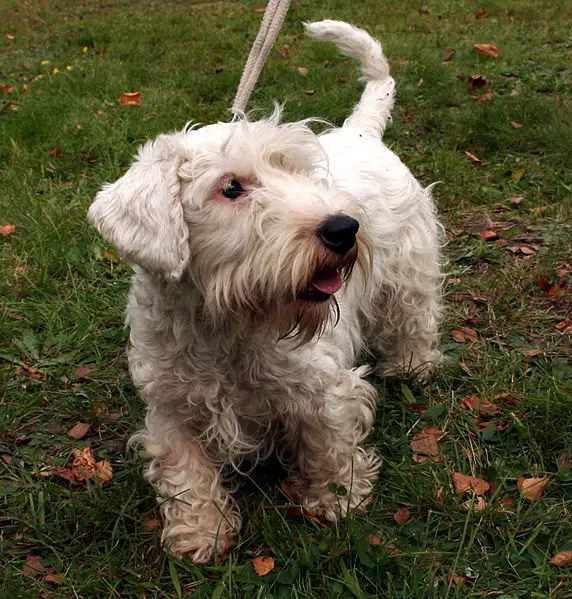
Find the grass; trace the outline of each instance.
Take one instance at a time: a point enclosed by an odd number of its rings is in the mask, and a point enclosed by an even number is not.
[[[572,517],[570,337],[564,324],[571,311],[565,294],[570,268],[570,205],[571,163],[569,14],[563,1],[486,2],[486,17],[475,19],[479,4],[467,1],[296,2],[249,106],[266,113],[274,100],[285,101],[287,120],[319,114],[339,124],[360,94],[356,68],[330,48],[303,39],[300,21],[332,17],[366,27],[384,42],[398,86],[398,104],[386,140],[424,184],[439,180],[435,195],[447,230],[447,315],[442,338],[449,362],[437,380],[425,389],[379,379],[380,403],[372,441],[384,455],[381,476],[368,514],[325,529],[276,507],[285,504],[274,464],[258,469],[240,491],[245,524],[238,547],[218,566],[198,567],[165,555],[159,547],[154,495],[141,478],[142,461],[124,448],[126,439],[142,423],[143,409],[125,371],[123,313],[130,272],[85,222],[86,209],[101,184],[122,174],[140,142],[193,120],[206,123],[226,118],[248,50],[259,23],[261,2],[135,2],[80,3],[64,0],[23,3],[9,0],[1,5],[0,84],[3,88],[0,118],[0,225],[16,224],[14,233],[0,238],[2,263],[0,455],[2,596],[12,599],[85,597],[302,598],[572,597],[572,572],[549,565],[550,557],[572,544]],[[69,465],[72,449],[88,445],[114,468],[111,482],[74,487],[59,477],[40,477],[42,467]],[[468,508],[452,486],[451,472],[475,475],[494,484],[482,513]],[[440,460],[415,463],[408,443],[426,426],[441,429]],[[460,402],[472,394],[498,403],[503,426],[482,424]],[[525,500],[517,488],[518,478],[550,477],[545,494],[538,502]],[[22,574],[31,554],[63,577],[56,585],[43,574]],[[273,555],[277,567],[264,579],[255,574],[251,561],[257,555]],[[125,91],[142,91],[143,106],[120,108],[116,99]],[[494,43],[502,53],[498,60],[480,55],[473,50],[474,43]],[[465,326],[477,332],[476,342],[454,342],[450,333]],[[73,440],[65,434],[78,421],[92,425],[85,439]],[[411,522],[398,526],[393,513],[406,506]],[[488,81],[485,88],[471,89],[468,77],[479,74]],[[484,241],[482,231],[495,231],[498,240]],[[480,168],[467,158],[465,150],[483,160]],[[494,398],[506,392],[519,403]]]

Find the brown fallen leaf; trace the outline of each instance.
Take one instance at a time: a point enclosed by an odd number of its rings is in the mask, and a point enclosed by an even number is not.
[[[454,341],[458,343],[468,342],[475,343],[478,339],[478,332],[471,328],[465,327],[455,330],[451,331],[451,335]]]
[[[46,574],[44,578],[44,581],[55,585],[59,585],[63,584],[65,578],[65,574],[51,573],[50,574]]]
[[[572,550],[565,550],[557,554],[551,559],[549,563],[554,566],[559,567],[563,567],[572,564]]]
[[[22,573],[26,576],[30,576],[33,577],[42,575],[46,573],[47,569],[41,562],[41,557],[36,555],[30,555],[26,558],[26,562],[22,569]]]
[[[495,395],[495,399],[514,406],[520,406],[522,402],[518,398],[513,396],[510,392],[500,392]],[[537,352],[539,350],[528,350],[531,351]],[[524,352],[524,355],[528,355],[527,352]],[[543,349],[539,351],[543,354]],[[534,356],[539,354],[535,353]]]
[[[142,104],[141,97],[141,91],[135,92],[126,92],[121,95],[118,100],[120,107],[131,106],[138,106]]]
[[[474,500],[470,499],[464,502],[462,506],[465,510],[470,511],[481,512],[485,510],[487,506],[485,499],[481,496],[477,496]]]
[[[475,13],[475,17],[477,20],[481,20],[485,18],[487,15],[486,11],[481,9]]]
[[[570,456],[566,453],[564,451],[558,458],[557,463],[560,469],[561,468],[565,468],[572,469],[572,456]]]
[[[460,404],[462,408],[468,409],[484,415],[494,415],[500,413],[500,408],[496,405],[492,403],[486,398],[482,398],[477,395],[472,395],[463,399]]]
[[[254,559],[253,558],[252,563],[255,571],[258,575],[262,577],[268,575],[275,567],[275,563],[273,557],[258,557]]]
[[[473,491],[477,496],[485,494],[489,490],[490,486],[485,480],[475,477],[468,476],[455,472],[452,475],[453,484],[456,492],[462,495]]]
[[[534,478],[524,478],[520,477],[518,481],[518,487],[521,493],[522,497],[530,501],[538,501],[543,495],[546,488],[550,482],[550,478],[546,477]]]
[[[475,89],[481,89],[487,86],[488,85],[488,81],[483,77],[479,74],[474,74],[469,77],[470,88]]]
[[[112,470],[111,464],[109,460],[106,459],[101,461],[96,462],[95,475],[100,484],[103,484],[111,480],[113,475]]]
[[[572,333],[572,321],[568,318],[566,318],[566,319],[562,321],[555,325],[555,327],[560,333],[564,334],[568,334]]]
[[[401,526],[411,521],[411,516],[409,510],[406,508],[401,508],[395,512],[394,517],[394,521],[400,526]]]
[[[410,444],[410,448],[413,453],[428,456],[439,456],[439,451],[438,442],[443,436],[442,432],[438,429],[429,427],[424,429],[411,440]]]
[[[513,205],[519,205],[523,202],[524,198],[524,196],[515,196],[509,199],[509,203]]]
[[[482,104],[490,100],[494,97],[494,93],[490,91],[488,91],[479,97],[477,101]]]
[[[73,452],[72,472],[76,479],[76,480],[81,481],[93,478],[96,471],[96,463],[92,449],[88,445],[82,449],[74,449]]]
[[[515,128],[516,129],[523,128],[524,125],[519,122],[512,120],[510,122],[511,127]]]
[[[145,518],[143,521],[142,526],[143,530],[147,531],[148,532],[155,530],[159,528],[161,524],[160,520],[156,518]]]
[[[559,302],[564,300],[567,296],[567,292],[566,285],[565,281],[561,281],[554,285],[550,286],[546,293],[547,298],[554,302]]]
[[[75,372],[76,377],[79,378],[88,378],[91,372],[90,368],[86,367],[83,367],[79,366],[81,367],[76,367]]]
[[[486,56],[494,58],[499,58],[500,54],[498,50],[495,45],[491,44],[474,44],[474,47],[477,51],[479,53]]]
[[[511,252],[517,254],[532,255],[536,252],[535,251],[534,249],[528,246],[524,246],[514,245],[512,246],[507,246],[506,250],[507,249]]]
[[[533,348],[535,349],[531,349],[525,350],[523,351],[523,355],[528,358],[530,358],[540,356],[545,354],[544,350],[540,348]]]
[[[466,150],[465,151],[465,155],[477,166],[482,166],[482,160],[475,155],[470,152]]]
[[[498,233],[494,231],[486,230],[488,231],[482,231],[480,234],[484,241],[492,241],[498,239],[499,237]]]
[[[367,538],[368,542],[372,545],[381,547],[382,551],[387,554],[394,557],[401,555],[401,552],[396,548],[394,544],[386,544],[384,540],[380,538],[377,534],[370,533]]]
[[[445,63],[450,61],[455,55],[456,54],[456,50],[455,49],[451,49],[446,52],[443,60]]]
[[[0,225],[0,235],[4,236],[5,237],[14,233],[16,229],[16,225]]]
[[[309,72],[309,69],[306,67],[297,67],[297,70],[299,74],[303,76],[307,76]]]
[[[45,372],[41,371],[36,368],[32,366],[23,366],[21,367],[17,367],[16,370],[19,374],[36,381],[41,381],[45,379]]]
[[[14,92],[15,89],[13,85],[5,84],[7,85],[0,86],[0,93],[6,93],[6,94]]]
[[[90,424],[88,423],[78,422],[68,431],[67,436],[73,439],[79,440],[85,437],[88,432],[90,428]]]
[[[62,150],[56,147],[54,147],[50,151],[49,150],[47,155],[50,157],[54,157],[63,158],[63,154],[64,155]]]
[[[454,588],[465,585],[468,581],[467,577],[461,575],[456,573],[449,567],[447,577],[447,581],[450,582],[452,587]]]

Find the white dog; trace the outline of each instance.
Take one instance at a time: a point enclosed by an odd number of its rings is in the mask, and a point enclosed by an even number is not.
[[[189,553],[195,562],[206,562],[232,545],[242,524],[238,506],[222,482],[222,467],[239,468],[244,459],[251,465],[276,450],[287,467],[289,493],[307,509],[331,520],[366,505],[379,464],[375,450],[360,447],[374,423],[377,391],[364,379],[369,367],[353,367],[365,347],[382,356],[378,370],[385,375],[411,372],[426,381],[442,358],[437,346],[440,315],[440,229],[429,191],[421,187],[400,160],[380,141],[394,101],[394,82],[380,44],[363,31],[338,21],[323,21],[305,26],[311,38],[335,43],[344,54],[359,59],[366,84],[361,100],[342,127],[317,136],[309,127],[313,120],[281,124],[279,109],[268,119],[251,123],[245,118],[161,136],[142,147],[129,171],[116,182],[104,187],[89,210],[89,219],[135,268],[126,319],[131,329],[129,357],[131,376],[147,404],[146,427],[134,436],[151,460],[146,476],[156,489],[164,521],[162,541],[175,554]],[[329,491],[332,482],[348,489],[344,498]]]

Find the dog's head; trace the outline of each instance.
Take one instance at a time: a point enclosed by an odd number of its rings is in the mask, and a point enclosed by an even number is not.
[[[142,147],[135,162],[124,176],[114,183],[104,187],[89,210],[88,218],[128,261],[172,280],[187,279],[199,293],[207,316],[214,325],[235,316],[248,326],[266,326],[283,335],[294,331],[305,341],[324,328],[336,306],[334,296],[357,263],[364,272],[368,261],[368,245],[358,210],[349,197],[328,179],[326,161],[318,139],[306,123],[279,124],[279,114],[269,119],[256,122],[243,120],[162,136]]]

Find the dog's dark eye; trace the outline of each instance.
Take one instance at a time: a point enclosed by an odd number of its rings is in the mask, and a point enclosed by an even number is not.
[[[222,190],[222,195],[231,200],[237,199],[240,195],[244,193],[245,191],[241,184],[238,180],[234,179]]]

